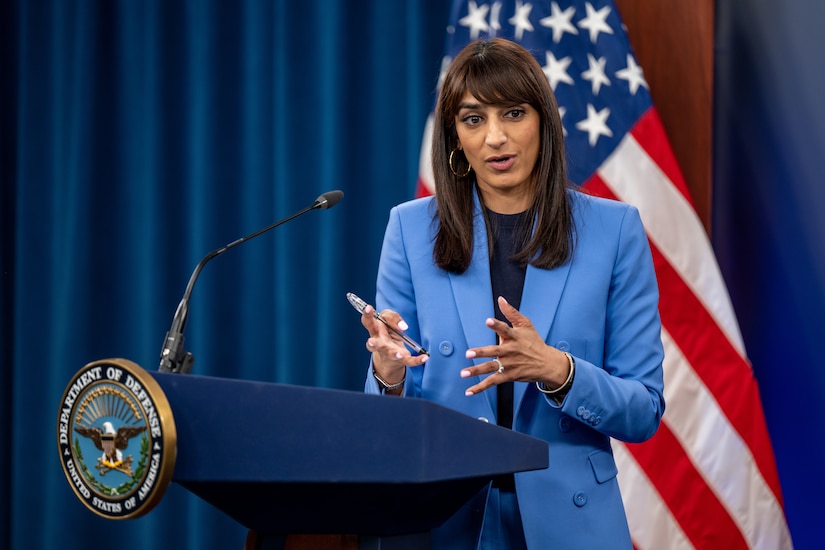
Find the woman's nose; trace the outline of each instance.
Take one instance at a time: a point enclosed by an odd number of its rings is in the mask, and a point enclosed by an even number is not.
[[[496,148],[501,146],[507,141],[507,137],[503,127],[500,123],[494,121],[489,124],[485,142],[489,146]]]

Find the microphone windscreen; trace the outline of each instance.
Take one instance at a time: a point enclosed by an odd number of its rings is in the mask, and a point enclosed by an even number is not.
[[[327,209],[332,207],[340,201],[343,197],[344,193],[339,190],[332,190],[334,191],[329,191],[321,195],[317,198],[315,202],[316,208],[323,209]]]

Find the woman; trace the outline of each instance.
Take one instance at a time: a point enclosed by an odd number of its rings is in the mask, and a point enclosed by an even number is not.
[[[629,442],[645,441],[657,430],[664,408],[658,292],[648,242],[637,210],[629,205],[588,196],[569,188],[566,178],[562,126],[553,93],[537,61],[522,47],[501,38],[469,44],[450,65],[437,101],[432,151],[436,196],[399,205],[391,211],[380,260],[376,301],[384,319],[430,349],[430,355],[412,355],[400,338],[374,319],[369,306],[362,317],[372,358],[365,391],[430,399],[474,417],[487,419],[549,442],[550,468],[495,481],[431,535],[434,548],[631,548],[631,542],[617,481],[610,437]]]

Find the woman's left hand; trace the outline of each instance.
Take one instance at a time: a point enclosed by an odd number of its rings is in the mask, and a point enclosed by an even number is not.
[[[550,387],[560,387],[568,377],[569,363],[564,353],[553,347],[546,344],[529,319],[508,303],[503,297],[498,297],[498,304],[501,311],[513,326],[493,318],[487,319],[486,325],[497,333],[499,344],[469,349],[466,353],[467,359],[482,358],[491,358],[486,362],[462,369],[460,374],[462,378],[490,374],[479,383],[467,389],[465,395],[475,395],[489,388],[508,381],[541,382]]]

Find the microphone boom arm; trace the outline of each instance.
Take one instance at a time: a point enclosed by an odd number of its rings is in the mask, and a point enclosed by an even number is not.
[[[207,262],[236,246],[248,241],[312,210],[332,208],[343,196],[343,192],[335,190],[323,194],[317,198],[313,204],[247,236],[243,237],[209,253],[199,262],[191,275],[182,299],[177,308],[170,328],[166,335],[160,356],[159,371],[186,374],[190,372],[194,361],[194,356],[183,348],[183,332],[188,316],[190,297],[195,283],[201,271]]]

